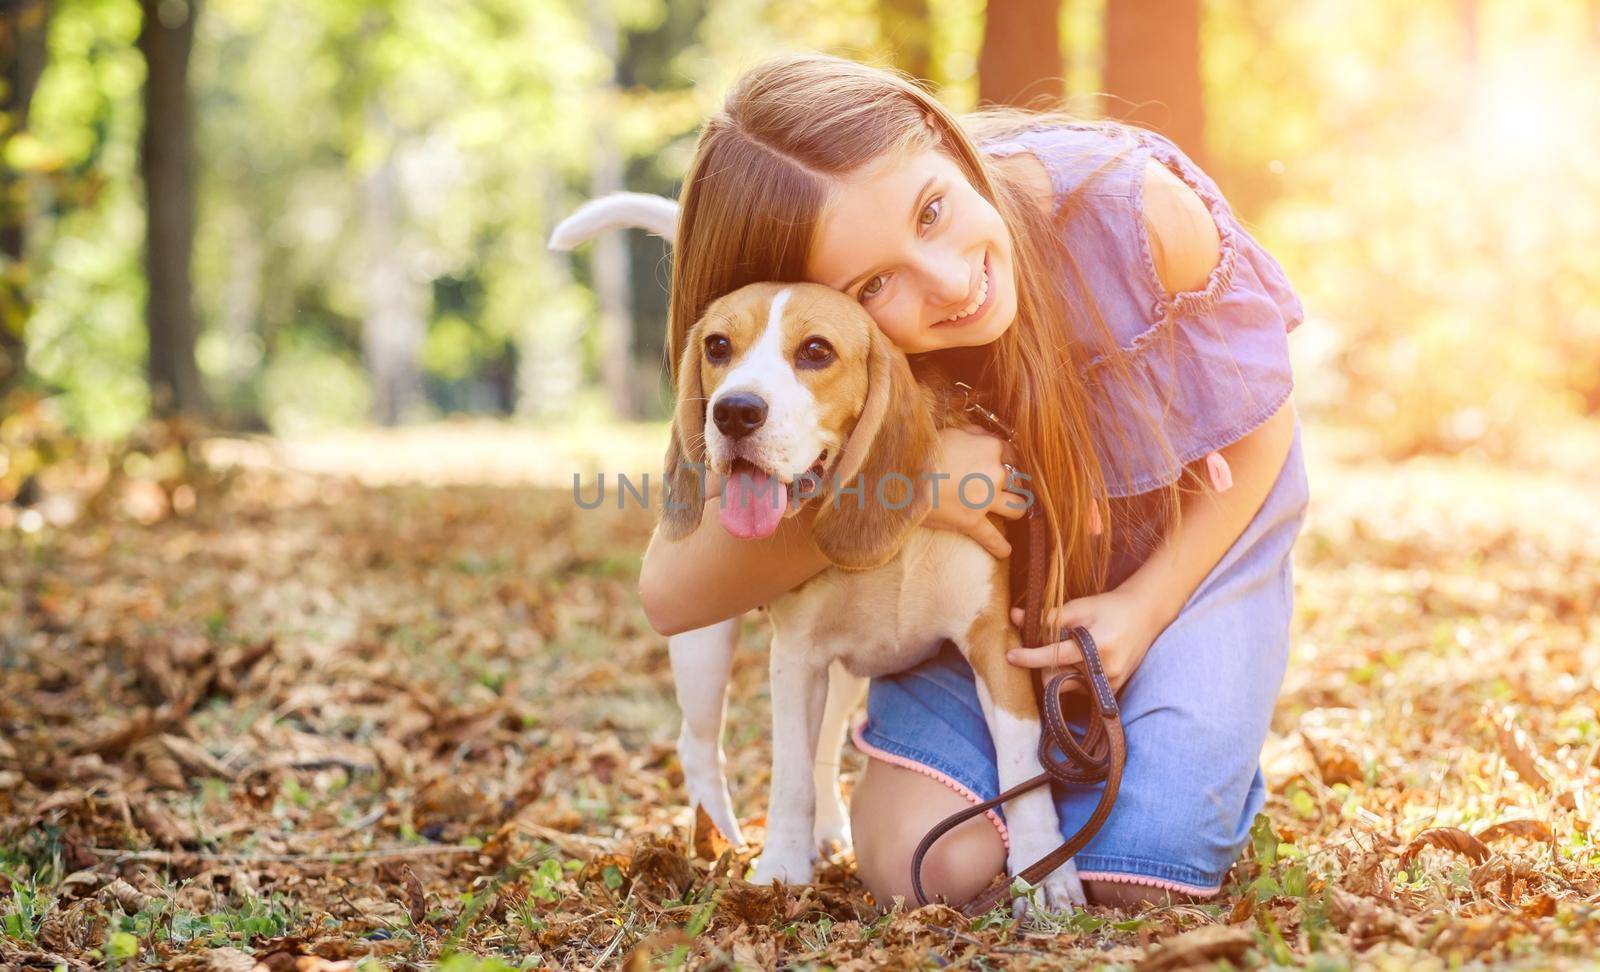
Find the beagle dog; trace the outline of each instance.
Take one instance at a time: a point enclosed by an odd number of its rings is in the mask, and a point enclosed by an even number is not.
[[[905,355],[887,339],[856,300],[822,285],[758,283],[716,299],[690,330],[678,361],[675,411],[666,465],[668,503],[658,527],[669,541],[701,528],[703,479],[713,472],[724,482],[718,513],[722,528],[739,537],[765,537],[806,504],[818,504],[812,536],[832,566],[766,605],[773,631],[770,654],[773,743],[767,838],[751,880],[807,883],[819,850],[850,845],[848,820],[837,784],[838,753],[868,677],[905,670],[933,656],[946,639],[953,641],[974,670],[980,702],[997,754],[1002,791],[1039,773],[1040,720],[1030,672],[1005,660],[1020,638],[1008,618],[1010,599],[1008,567],[964,534],[918,527],[928,509],[938,428],[957,419],[944,389],[916,381]],[[725,780],[720,732],[739,617],[668,639],[683,723],[677,744],[689,795],[730,839],[743,843]],[[1036,788],[1007,803],[1008,868],[1015,874],[1062,843],[1058,817],[1048,788]],[[556,235],[572,243],[584,237],[568,224],[641,225],[671,239],[671,227],[623,198],[608,197],[586,204]],[[1044,902],[1054,911],[1085,902],[1076,869],[1069,861],[1044,881]]]

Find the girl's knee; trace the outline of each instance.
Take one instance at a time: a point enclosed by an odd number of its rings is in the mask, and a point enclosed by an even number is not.
[[[961,903],[981,892],[1006,865],[1004,846],[989,821],[979,819],[980,829],[964,825],[945,836],[927,852],[922,862],[921,874],[922,886],[929,899]],[[892,907],[896,897],[903,899],[907,907],[915,907],[916,897],[912,882],[913,856],[927,828],[907,824],[903,818],[899,824],[865,836],[857,829],[856,855],[859,876],[881,907]]]
[[[858,875],[881,907],[891,907],[897,895],[914,908],[915,898],[911,877],[913,855],[927,831],[942,819],[968,805],[962,797],[938,783],[913,772],[873,761],[852,795],[851,812]],[[990,820],[980,816],[957,827],[931,848],[922,861],[922,885],[931,900],[965,901],[984,889],[1006,865],[1005,848]]]

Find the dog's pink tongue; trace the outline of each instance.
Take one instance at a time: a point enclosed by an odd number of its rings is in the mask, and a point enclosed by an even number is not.
[[[725,483],[720,508],[720,519],[725,529],[733,536],[748,539],[768,537],[774,532],[786,509],[788,500],[788,489],[780,482],[773,480],[766,472],[742,469]]]

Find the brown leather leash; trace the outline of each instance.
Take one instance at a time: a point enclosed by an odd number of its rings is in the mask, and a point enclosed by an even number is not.
[[[1044,514],[1035,505],[1027,515],[1028,559],[1024,600],[1023,646],[1032,648],[1073,638],[1079,645],[1084,660],[1054,675],[1045,683],[1041,705],[1041,735],[1039,756],[1044,772],[994,797],[945,818],[925,835],[912,858],[912,884],[919,906],[929,903],[920,878],[923,859],[935,843],[953,828],[1039,786],[1047,786],[1053,781],[1068,785],[1104,784],[1100,799],[1086,823],[1061,846],[1005,881],[997,881],[959,909],[968,917],[981,916],[1012,896],[1012,886],[1018,877],[1034,887],[1083,848],[1103,826],[1115,803],[1126,760],[1126,740],[1116,699],[1103,670],[1096,644],[1085,627],[1062,628],[1051,642],[1043,640],[1044,590],[1048,573],[1048,532]],[[1097,718],[1091,718],[1081,740],[1073,734],[1063,711],[1063,695],[1085,691]],[[964,410],[977,416],[984,425],[1010,441],[1013,430],[974,400],[970,386],[956,384],[968,396]]]

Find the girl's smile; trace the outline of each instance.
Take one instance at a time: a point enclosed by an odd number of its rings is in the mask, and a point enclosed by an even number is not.
[[[820,217],[807,265],[807,279],[839,290],[858,300],[890,340],[907,353],[984,345],[997,339],[1015,320],[1017,305],[1010,235],[1000,214],[971,184],[955,161],[939,150],[929,148],[887,157],[833,183],[834,189]]]
[[[993,298],[998,289],[990,284],[990,262],[986,255],[982,269],[982,277],[979,284],[979,290],[972,303],[956,316],[937,322],[933,327],[946,328],[955,328],[969,326],[983,320],[983,316],[993,305]]]

